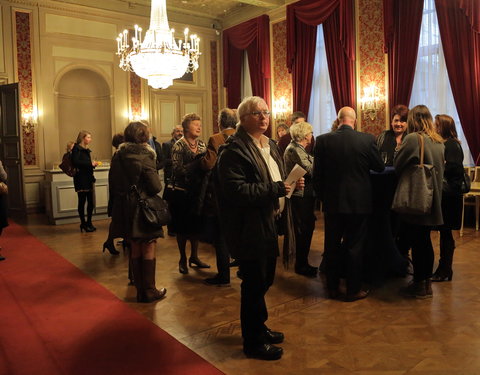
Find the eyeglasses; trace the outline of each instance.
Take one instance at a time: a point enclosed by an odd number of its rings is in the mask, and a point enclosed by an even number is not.
[[[262,114],[264,115],[262,116],[269,117],[271,113],[270,111],[254,111],[256,112],[251,112],[250,115],[257,117],[258,117]]]

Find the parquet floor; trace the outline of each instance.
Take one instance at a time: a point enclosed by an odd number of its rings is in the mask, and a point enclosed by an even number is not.
[[[449,283],[434,284],[434,298],[429,300],[409,300],[398,295],[398,289],[408,283],[409,279],[393,279],[373,290],[369,299],[350,303],[326,299],[321,279],[308,279],[285,270],[279,263],[275,283],[267,295],[270,316],[269,327],[285,332],[284,355],[280,361],[270,362],[247,359],[242,355],[239,319],[240,281],[232,270],[232,286],[225,288],[207,286],[202,283],[203,278],[213,275],[215,263],[213,247],[201,244],[200,257],[212,265],[212,269],[207,271],[191,269],[188,275],[178,274],[178,252],[174,238],[160,239],[157,244],[157,285],[168,288],[167,298],[157,303],[141,304],[134,303],[135,287],[127,285],[127,257],[122,254],[115,257],[100,251],[108,228],[108,221],[94,222],[98,229],[95,233],[80,233],[78,225],[49,226],[43,215],[32,215],[25,224],[29,231],[146,317],[229,375],[282,374],[383,374],[387,375],[418,374],[431,375],[480,374],[480,266],[479,261],[480,233],[468,227],[461,239],[456,232],[457,246],[454,263],[454,280]],[[315,232],[310,259],[312,264],[319,264],[323,247],[322,217],[318,214],[317,228]],[[438,237],[435,233],[433,240],[438,258]]]

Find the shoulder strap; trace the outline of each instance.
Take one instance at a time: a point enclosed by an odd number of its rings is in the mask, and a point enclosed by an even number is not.
[[[424,136],[418,133],[417,132],[419,144],[420,150],[420,166],[423,167],[424,163]]]

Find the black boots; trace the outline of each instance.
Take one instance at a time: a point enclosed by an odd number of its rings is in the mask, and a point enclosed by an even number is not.
[[[444,244],[443,247],[441,242],[440,249],[440,255],[439,264],[436,270],[432,276],[432,281],[435,282],[451,281],[453,277],[452,262],[453,264],[453,257],[455,246],[451,244]]]

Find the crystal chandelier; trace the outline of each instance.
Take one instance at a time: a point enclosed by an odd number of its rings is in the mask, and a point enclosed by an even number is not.
[[[131,40],[132,46],[129,45],[128,30],[124,30],[117,38],[117,54],[120,58],[119,67],[126,71],[132,71],[142,78],[147,79],[150,86],[156,89],[165,89],[173,84],[173,79],[180,78],[186,73],[191,73],[198,69],[198,60],[200,55],[199,48],[200,39],[195,35],[190,35],[187,27],[184,32],[184,40],[179,39],[176,41],[174,35],[175,29],[169,29],[166,7],[166,0],[152,0],[150,26],[142,42],[142,29],[135,24],[135,35]]]

